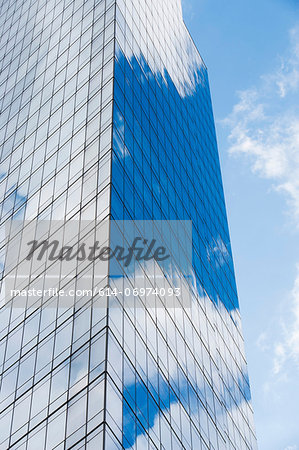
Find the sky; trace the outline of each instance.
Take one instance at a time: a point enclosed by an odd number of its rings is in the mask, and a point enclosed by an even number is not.
[[[243,324],[259,450],[299,450],[299,91],[299,0],[229,0],[182,0],[185,21],[208,68],[212,95],[232,243]]]

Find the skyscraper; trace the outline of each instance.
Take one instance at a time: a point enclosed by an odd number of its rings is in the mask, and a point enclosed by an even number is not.
[[[1,236],[2,301],[0,326],[1,404],[0,429],[0,448],[27,449],[198,449],[255,449],[256,445],[243,341],[212,109],[206,68],[183,22],[180,0],[74,0],[7,0],[1,2],[1,164],[0,179],[2,196],[1,223],[7,227]],[[29,304],[15,297],[7,299],[7,249],[12,252],[10,222],[82,220],[100,222],[108,218],[115,221],[192,221],[192,275],[183,291],[190,301],[180,297],[174,308],[167,304],[161,290],[169,281],[156,262],[153,279],[135,274],[111,277],[111,265],[100,286],[117,290],[114,296],[85,298],[76,291],[74,303],[67,306],[60,295],[49,295]],[[154,304],[147,305],[142,292],[149,285],[156,289]],[[75,287],[81,284],[78,269],[70,281]],[[35,285],[29,274],[22,282],[26,289]],[[126,287],[134,298],[130,303],[125,296]]]

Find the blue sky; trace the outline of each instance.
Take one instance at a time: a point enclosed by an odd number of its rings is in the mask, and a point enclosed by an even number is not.
[[[208,67],[213,101],[234,256],[251,382],[257,432],[260,450],[299,450],[299,226],[299,0],[285,0],[232,0],[228,3],[221,0],[183,0],[184,19]]]

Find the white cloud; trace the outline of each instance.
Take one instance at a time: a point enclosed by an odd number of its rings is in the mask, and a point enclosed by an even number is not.
[[[279,343],[275,345],[274,353],[275,355],[274,362],[274,366],[273,371],[276,376],[282,369],[286,360],[286,351],[285,346],[281,343]]]
[[[299,85],[299,27],[290,30],[290,36],[292,47],[291,55],[286,59],[282,59],[280,69],[274,77],[274,81],[279,89],[280,96],[283,98],[290,92],[297,90]]]
[[[209,261],[211,262],[215,261],[215,264],[217,268],[223,266],[226,262],[230,255],[220,235],[218,235],[217,239],[213,239],[210,244],[207,248],[207,256]]]
[[[282,376],[287,362],[294,362],[299,367],[299,263],[297,269],[297,275],[291,295],[292,307],[291,313],[287,314],[287,320],[282,325],[283,331],[281,340],[275,343],[274,346],[273,375],[278,376],[276,375]],[[293,313],[293,318],[291,319]]]
[[[266,332],[262,332],[258,338],[256,342],[257,347],[263,352],[265,352],[269,350],[270,349],[269,338],[267,333]]]
[[[155,73],[160,73],[165,79],[166,71],[182,97],[193,93],[195,83],[199,81],[198,76],[198,70],[203,66],[203,62],[199,54],[196,50],[184,23],[182,13],[181,4],[181,0],[166,0],[162,2],[159,0],[153,0],[146,2],[143,0],[127,0],[124,5],[128,11],[131,11],[133,6],[138,10],[143,8],[146,28],[151,39],[146,42],[143,40],[139,40],[140,49],[134,47],[134,53],[139,51],[145,58],[151,69]],[[131,20],[127,14],[128,25],[132,31],[133,36],[139,36],[138,24]],[[161,27],[155,27],[151,17],[160,15]],[[133,56],[133,50],[126,46],[125,50],[127,59]],[[181,62],[180,70],[178,70],[177,61]]]
[[[261,176],[273,181],[274,188],[286,194],[291,206],[294,219],[299,227],[299,114],[298,110],[299,94],[299,26],[290,31],[290,48],[287,55],[280,60],[280,65],[273,73],[262,76],[258,86],[238,93],[239,101],[235,106],[231,114],[224,122],[230,128],[230,153],[235,154],[243,154],[250,158],[252,170]]]
[[[299,365],[299,264],[297,267],[297,278],[296,278],[292,294],[293,298],[293,309],[295,320],[292,326],[287,331],[287,338],[286,342],[290,352],[292,356]]]
[[[289,203],[293,221],[299,229],[299,112],[298,108],[299,98],[299,23],[298,26],[290,31],[290,47],[284,56],[280,58],[278,67],[271,73],[262,76],[258,85],[252,88],[238,93],[239,101],[234,107],[232,112],[224,122],[229,128],[230,154],[245,155],[251,163],[252,171],[262,177],[271,181],[277,191],[285,193]],[[282,325],[281,337],[271,344],[269,333],[262,333],[257,340],[257,345],[260,350],[266,352],[271,352],[273,356],[273,368],[272,375],[280,379],[287,379],[286,364],[293,361],[299,365],[299,264],[298,271],[290,297],[292,308],[286,315],[287,319]]]

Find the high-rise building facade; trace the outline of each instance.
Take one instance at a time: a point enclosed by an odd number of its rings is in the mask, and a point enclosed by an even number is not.
[[[180,0],[2,0],[0,8],[0,47],[1,63],[0,86],[1,123],[1,224],[6,227],[12,221],[103,221],[107,219],[122,221],[192,221],[192,276],[184,290],[190,301],[186,306],[182,297],[174,307],[166,304],[160,289],[156,292],[154,304],[147,305],[141,289],[166,287],[168,281],[156,263],[153,277],[130,275],[111,277],[109,271],[101,281],[101,287],[115,289],[116,295],[85,299],[76,292],[74,304],[66,305],[58,294],[39,299],[29,305],[14,298],[5,301],[7,232],[1,231],[2,307],[0,311],[0,449],[166,449],[256,449],[250,391],[244,352],[239,310],[208,80],[206,68],[183,22]],[[81,285],[78,270],[70,282],[75,286]],[[23,280],[23,287],[32,287],[34,282],[29,276]],[[124,295],[126,288],[132,292],[133,303]]]

